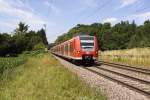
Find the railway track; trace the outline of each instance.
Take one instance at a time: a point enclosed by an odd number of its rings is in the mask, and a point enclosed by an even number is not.
[[[82,66],[82,68],[87,70],[98,75],[108,79],[117,83],[126,87],[139,93],[144,95],[149,98],[150,98],[150,81],[148,80],[146,80],[132,76],[128,75],[130,74],[125,74],[121,72],[118,72],[114,70],[108,69],[100,66],[102,65],[102,64],[117,68],[119,69],[128,70],[138,73],[144,74],[149,76],[150,78],[150,71],[148,70],[143,69],[139,68],[129,68],[129,66],[126,68],[125,69],[126,65],[116,64],[109,63],[109,64],[106,62],[98,61],[96,65],[88,67]],[[62,58],[65,60],[67,59]],[[69,61],[68,59],[67,61]]]
[[[104,65],[102,64],[109,66],[124,70],[133,71],[131,72],[143,74],[148,76],[149,78],[150,76],[150,70],[145,69],[141,68],[138,68],[126,65],[119,64],[106,62],[102,61],[98,61],[96,67],[95,65],[91,67],[83,67],[86,69],[96,74],[104,77],[108,79],[123,85],[131,89],[143,94],[144,95],[150,98],[150,80],[145,80],[132,75],[123,73],[124,72],[119,72],[115,70],[110,69],[106,67],[102,67],[101,65]]]
[[[125,79],[120,79],[122,78],[115,77],[110,74],[107,74],[104,72],[97,71],[90,68],[85,67],[84,69],[90,70],[89,71],[101,76],[108,79],[118,83],[127,87],[130,89],[134,90],[148,97],[149,99],[150,97],[150,91],[149,84],[145,84],[149,87],[144,88],[146,87],[144,86],[143,88],[143,84],[139,84],[132,81],[132,83],[130,79],[130,81]]]
[[[135,67],[128,65],[121,64],[109,62],[104,61],[100,60],[102,61],[99,61],[96,63],[106,65],[117,68],[128,70],[135,72],[141,73],[145,74],[150,75],[150,69],[141,68],[137,67]]]

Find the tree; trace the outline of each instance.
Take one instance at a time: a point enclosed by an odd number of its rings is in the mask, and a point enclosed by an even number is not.
[[[9,34],[5,33],[1,34],[0,35],[0,56],[8,55],[7,54],[11,51],[10,50],[11,44],[10,46],[11,40],[11,36]]]
[[[18,25],[18,28],[15,29],[15,34],[17,35],[25,33],[27,33],[29,26],[22,22],[21,21]]]
[[[0,56],[4,56],[8,55],[12,56],[10,55],[18,54],[22,53],[22,52],[27,50],[29,51],[33,50],[36,46],[38,44],[42,44],[43,47],[43,44],[46,45],[48,44],[45,31],[42,29],[37,32],[36,32],[32,30],[28,32],[28,28],[29,26],[24,23],[20,22],[18,25],[18,26],[15,30],[14,34],[8,34],[6,33],[0,34]]]
[[[146,20],[143,25],[139,26],[138,27],[133,20],[132,23],[129,23],[129,21],[121,21],[121,22],[116,24],[113,26],[112,27],[110,23],[94,23],[90,25],[78,24],[74,27],[72,28],[66,33],[60,36],[56,39],[55,44],[57,44],[67,40],[71,38],[76,35],[78,35],[81,33],[87,33],[90,35],[96,35],[97,38],[99,43],[98,42],[100,50],[107,50],[122,49],[138,47],[150,47],[150,21],[148,20]]]
[[[47,45],[48,45],[48,43],[45,31],[43,28],[36,33],[41,37],[44,44]]]

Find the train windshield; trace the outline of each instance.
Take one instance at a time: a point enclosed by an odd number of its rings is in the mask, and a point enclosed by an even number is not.
[[[83,37],[80,36],[80,40],[82,49],[89,50],[93,49],[94,47],[94,37],[90,36],[83,36],[85,37],[81,36]]]
[[[91,37],[89,37],[85,36],[87,37],[80,37],[80,40],[94,40],[94,37],[89,36]]]
[[[89,43],[81,42],[81,45],[84,46],[94,46],[94,43]]]

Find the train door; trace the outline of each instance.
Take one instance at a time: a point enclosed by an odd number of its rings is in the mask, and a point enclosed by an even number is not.
[[[65,55],[65,43],[63,46],[63,55]]]
[[[68,56],[68,45],[69,44],[65,43],[65,55]]]
[[[67,52],[66,53],[68,57],[69,55],[69,41],[66,45],[66,50]]]
[[[64,44],[64,55],[66,55],[66,44]]]
[[[75,44],[75,39],[73,39],[73,57],[75,57],[76,52],[76,48],[75,50],[76,47]]]
[[[70,56],[70,42],[68,42],[68,56]]]
[[[73,56],[73,42],[71,40],[70,45],[70,56]]]
[[[62,55],[64,55],[64,43],[62,46],[62,51],[63,51]]]
[[[63,55],[63,45],[61,45],[61,55]]]

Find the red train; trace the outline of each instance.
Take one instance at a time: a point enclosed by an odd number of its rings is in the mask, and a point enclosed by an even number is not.
[[[55,46],[51,49],[51,52],[57,55],[64,57],[68,59],[70,59],[77,62],[90,63],[90,64],[94,63],[95,59],[96,61],[98,57],[98,47],[97,38],[94,36],[84,35],[81,35],[74,37],[71,39],[67,41],[65,41],[65,42]]]

